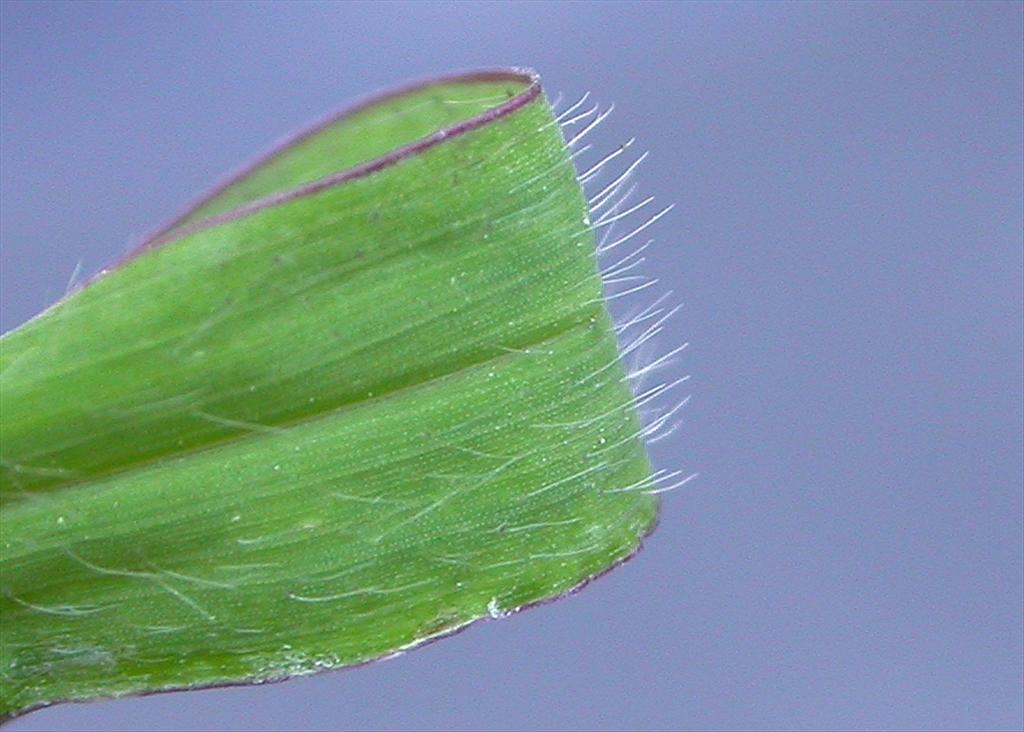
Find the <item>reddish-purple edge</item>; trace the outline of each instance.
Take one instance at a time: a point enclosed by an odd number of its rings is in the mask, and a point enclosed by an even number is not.
[[[419,153],[449,139],[459,136],[505,116],[526,105],[541,94],[540,77],[530,69],[490,69],[458,73],[419,80],[366,98],[331,114],[307,127],[280,140],[264,153],[226,177],[188,205],[170,221],[148,236],[122,259],[115,267],[150,249],[187,236],[201,230],[244,217],[266,208],[320,192],[325,189],[369,175]],[[182,226],[181,222],[219,194],[298,144],[333,124],[373,106],[419,90],[447,83],[465,83],[503,80],[527,83],[526,89],[501,104],[378,157],[298,187],[251,201],[228,211]]]
[[[78,291],[87,287],[146,252],[199,231],[250,215],[266,208],[317,193],[327,188],[361,178],[381,170],[443,142],[479,128],[488,123],[506,116],[539,97],[542,91],[540,76],[530,68],[508,67],[457,72],[420,79],[366,97],[331,113],[310,125],[280,139],[266,151],[228,175],[184,207],[172,219],[149,234],[110,265],[103,268],[29,320],[34,320],[58,305]],[[331,125],[376,104],[388,101],[412,92],[447,83],[465,83],[500,80],[525,82],[528,87],[503,103],[449,127],[441,129],[421,139],[397,148],[386,154],[331,175],[286,191],[251,201],[228,211],[182,226],[181,222],[220,193],[302,141]]]
[[[460,72],[417,80],[380,93],[374,94],[332,113],[295,133],[286,136],[252,161],[240,167],[184,207],[175,217],[151,234],[113,265],[100,271],[83,286],[127,263],[144,252],[201,230],[249,215],[265,208],[316,193],[326,188],[366,176],[447,140],[470,131],[521,108],[540,95],[542,89],[539,75],[531,69],[507,68]],[[491,80],[528,81],[529,87],[502,104],[384,155],[327,177],[278,194],[271,195],[176,230],[181,221],[226,189],[303,140],[332,124],[374,105],[415,91],[444,83],[482,81]],[[13,712],[9,717],[0,717],[0,724],[53,705],[65,703],[88,703],[109,699],[187,691],[280,683],[310,673],[257,680],[247,680],[176,687],[82,700],[53,700]],[[555,602],[575,594],[636,556],[660,523],[660,498],[655,505],[655,515],[631,552],[570,588],[556,595],[531,602],[509,611],[504,617]],[[397,653],[401,654],[422,648],[440,640],[451,637],[493,617],[484,616],[426,638]],[[350,670],[394,657],[397,652],[392,651],[374,658],[315,673]]]

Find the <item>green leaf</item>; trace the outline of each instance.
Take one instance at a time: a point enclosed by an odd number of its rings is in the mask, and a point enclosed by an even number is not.
[[[640,426],[603,299],[588,211],[559,127],[534,75],[501,70],[444,78],[371,100],[300,135],[218,188],[116,267],[3,338],[0,356],[2,555],[0,559],[0,717],[55,702],[176,688],[270,680],[364,662],[567,592],[632,554],[655,521],[656,507]]]

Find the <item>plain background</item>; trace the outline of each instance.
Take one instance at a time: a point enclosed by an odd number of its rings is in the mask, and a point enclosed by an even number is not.
[[[1022,81],[1022,3],[678,4],[2,3],[2,328],[12,328],[63,293],[79,262],[81,275],[97,270],[213,179],[297,126],[356,96],[413,77],[467,67],[517,64],[538,68],[550,93],[575,98],[586,90],[619,108],[593,137],[606,151],[633,134],[652,154],[640,173],[641,190],[678,207],[659,224],[650,268],[685,306],[663,346],[692,342],[677,370],[694,374],[683,427],[652,451],[658,466],[699,471],[702,477],[667,497],[660,528],[639,557],[573,598],[468,632],[386,663],[263,687],[226,689],[52,708],[14,722],[9,729],[758,729],[1020,729],[1022,713]]]

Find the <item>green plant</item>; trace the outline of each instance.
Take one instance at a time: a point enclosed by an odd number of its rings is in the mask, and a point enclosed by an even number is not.
[[[588,208],[557,122],[532,73],[498,70],[441,79],[371,100],[293,139],[201,200],[125,260],[2,339],[0,358],[2,550],[0,557],[0,716],[52,703],[166,689],[269,680],[369,661],[570,591],[633,553],[656,520],[656,497],[639,421],[603,296]]]

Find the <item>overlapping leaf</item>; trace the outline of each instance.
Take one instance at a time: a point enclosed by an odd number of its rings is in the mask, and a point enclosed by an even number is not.
[[[437,80],[373,100],[294,139],[202,200],[131,258],[4,338],[0,355],[2,478],[0,485],[0,715],[67,699],[279,678],[367,661],[567,591],[634,552],[655,519],[655,498],[640,490],[652,477],[602,295],[587,209],[559,128],[534,76],[516,72],[491,72]]]

